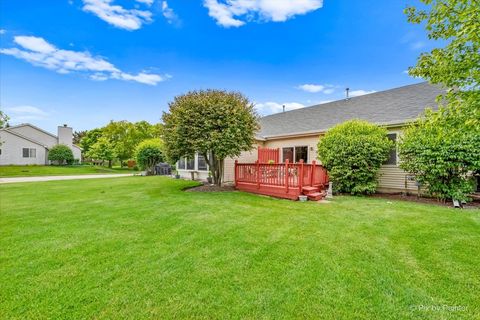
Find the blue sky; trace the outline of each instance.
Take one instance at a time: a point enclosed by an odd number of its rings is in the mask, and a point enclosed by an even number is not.
[[[256,103],[260,114],[278,112],[283,104],[291,109],[343,98],[346,86],[356,95],[419,82],[409,76],[404,71],[414,64],[419,54],[432,48],[422,27],[407,23],[403,10],[407,4],[417,5],[419,1],[289,0],[74,0],[39,1],[5,0],[0,3],[0,106],[12,119],[11,123],[30,122],[53,132],[58,124],[68,123],[77,130],[89,129],[104,125],[110,120],[121,120],[158,122],[174,96],[196,89],[213,88],[240,91]]]

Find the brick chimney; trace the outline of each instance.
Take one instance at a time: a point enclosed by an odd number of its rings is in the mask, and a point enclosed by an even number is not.
[[[72,147],[73,143],[73,130],[72,128],[67,126],[67,124],[62,125],[64,126],[58,126],[58,144],[62,144]]]

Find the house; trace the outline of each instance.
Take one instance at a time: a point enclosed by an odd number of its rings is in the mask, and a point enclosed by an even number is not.
[[[318,161],[317,156],[317,144],[326,131],[336,125],[351,119],[362,119],[385,127],[388,131],[388,138],[394,141],[400,136],[405,125],[419,116],[429,107],[437,109],[436,97],[445,92],[442,89],[424,82],[383,91],[322,104],[266,116],[260,119],[260,129],[256,137],[256,144],[253,150],[244,153],[237,159],[225,159],[224,182],[233,182],[235,177],[235,160],[241,163],[253,163],[258,160],[257,148],[277,149],[279,153],[279,162],[284,162],[288,159],[290,163],[298,163],[301,159],[306,163],[310,163],[314,160]],[[380,170],[378,192],[384,192],[417,191],[417,186],[398,165],[398,158],[396,149],[392,149],[389,159]],[[193,172],[198,179],[205,179],[208,174],[208,168],[204,159],[197,154],[194,159],[183,159],[177,163],[177,169],[180,175],[185,178],[190,178]]]
[[[75,159],[81,160],[81,148],[73,144],[73,132],[72,128],[65,125],[58,127],[58,134],[57,136],[46,131],[31,124],[27,123],[0,129],[0,165],[48,165],[48,151],[54,146],[58,144],[63,144],[69,146],[73,153]]]

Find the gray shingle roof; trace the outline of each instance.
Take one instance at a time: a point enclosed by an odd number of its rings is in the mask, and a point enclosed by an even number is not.
[[[410,85],[356,97],[346,100],[345,99],[286,112],[266,116],[260,119],[261,130],[257,135],[264,138],[313,132],[324,132],[335,125],[351,119],[360,119],[382,125],[395,124],[400,124],[416,118],[428,107],[436,109],[437,105],[435,98],[446,91],[438,87],[424,82],[418,84]]]

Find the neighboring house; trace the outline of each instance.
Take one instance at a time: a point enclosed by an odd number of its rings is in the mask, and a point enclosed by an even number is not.
[[[48,151],[54,146],[58,144],[63,144],[69,146],[73,153],[75,159],[81,160],[81,148],[73,144],[73,132],[72,128],[66,125],[58,127],[58,137],[31,124],[21,124],[14,126],[8,127],[0,130],[0,165],[48,165]]]
[[[241,163],[254,163],[257,159],[256,147],[278,148],[280,153],[280,163],[289,158],[290,163],[302,160],[309,163],[317,158],[317,144],[326,131],[336,125],[351,119],[362,119],[386,127],[389,133],[387,138],[396,141],[407,123],[417,118],[428,108],[437,109],[436,97],[445,92],[441,88],[425,83],[421,83],[341,100],[286,112],[279,113],[264,117],[260,119],[261,130],[257,133],[255,149],[243,153],[237,160]],[[406,173],[398,167],[397,149],[393,149],[388,160],[380,169],[379,192],[417,191],[417,185],[408,179]],[[206,179],[209,171],[203,157],[195,156],[195,159],[183,159],[177,163],[177,169],[182,177],[190,178],[193,171],[198,179]],[[234,159],[225,159],[224,182],[234,182]]]

